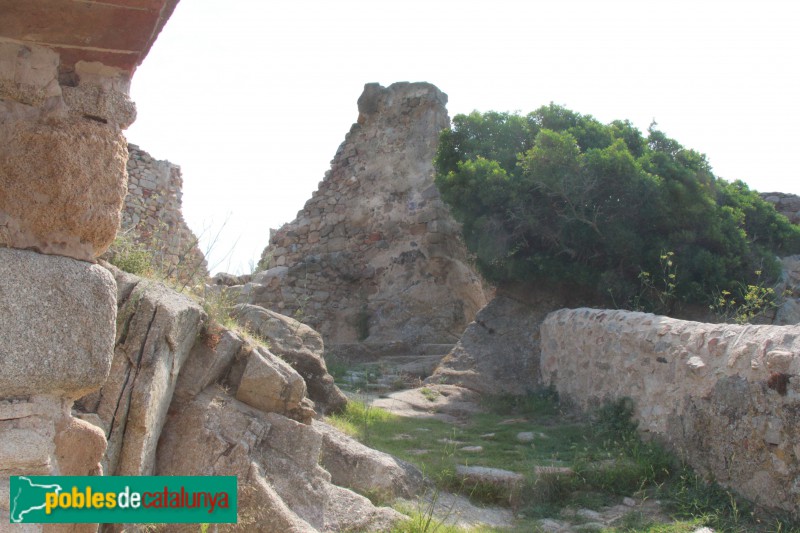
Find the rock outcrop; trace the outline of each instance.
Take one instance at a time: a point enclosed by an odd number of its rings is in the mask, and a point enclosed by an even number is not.
[[[450,383],[485,394],[506,394],[523,395],[539,387],[541,382],[539,358],[540,354],[540,340],[539,327],[549,313],[558,309],[574,305],[582,300],[578,294],[555,286],[531,288],[512,286],[498,288],[496,297],[478,313],[473,322],[469,324],[458,342],[425,382],[430,383]]]
[[[339,465],[344,460],[371,465],[373,475],[352,488],[370,493],[385,489],[386,479],[409,495],[421,484],[422,475],[415,468],[366,447],[342,449],[346,459],[336,460],[334,452],[324,445],[325,439],[336,438],[336,429],[311,424],[314,412],[306,394],[306,380],[269,348],[223,327],[209,324],[198,303],[157,283],[110,268],[115,274],[119,295],[117,335],[110,375],[101,389],[78,400],[76,417],[96,425],[95,431],[110,444],[102,462],[108,475],[236,475],[239,481],[239,523],[221,530],[314,532],[321,531],[385,531],[404,516],[391,509],[374,507],[369,500],[338,484],[320,462],[323,456]],[[274,338],[276,348],[303,360],[321,350],[320,336],[305,326],[252,305],[242,310]],[[196,526],[171,524],[164,531],[196,531]],[[108,531],[121,531],[129,526],[113,525]],[[293,333],[283,328],[299,326]],[[321,376],[312,373],[310,382]]]
[[[421,493],[425,486],[425,480],[419,470],[413,465],[384,453],[367,447],[325,423],[315,421],[313,426],[323,434],[323,441],[320,463],[331,475],[331,481],[338,485],[388,500],[399,498],[411,498]]]
[[[562,397],[569,398],[584,408],[595,406],[604,400],[627,397],[633,400],[640,430],[658,437],[677,451],[697,470],[762,505],[797,513],[800,509],[800,407],[797,377],[800,372],[800,326],[703,324],[641,313],[582,308],[571,310],[566,309],[550,314],[541,326],[541,368],[543,384],[554,386]]]
[[[777,211],[787,217],[789,221],[795,224],[800,224],[800,196],[785,193],[773,192],[768,193],[760,193],[762,198],[773,205]]]
[[[204,315],[199,305],[187,297],[170,290],[158,283],[144,280],[120,271],[115,271],[118,289],[117,333],[111,372],[100,390],[79,402],[84,411],[98,414],[109,444],[106,456],[107,475],[153,475],[155,450],[179,374],[200,331],[201,319]]]
[[[333,378],[328,372],[324,356],[324,345],[321,335],[305,324],[261,307],[247,304],[240,304],[234,308],[235,317],[245,328],[262,338],[269,344],[270,351],[291,365],[304,379],[308,389],[308,397],[315,402],[315,407],[323,414],[341,411],[347,403],[347,398],[335,384]]]
[[[157,160],[134,144],[128,144],[128,159],[127,163],[128,185],[122,212],[120,232],[146,247],[154,256],[154,261],[161,272],[168,277],[173,277],[187,282],[208,276],[206,259],[198,246],[198,238],[187,225],[182,214],[182,197],[183,179],[180,167],[165,160]]]
[[[335,155],[329,172],[295,220],[273,233],[261,259],[270,269],[259,273],[239,291],[241,300],[296,317],[319,330],[328,344],[364,342],[452,343],[487,300],[481,280],[468,264],[460,229],[443,203],[433,181],[433,161],[440,130],[449,126],[445,94],[428,83],[396,83],[386,88],[369,83],[358,101],[359,117]]]
[[[374,507],[366,498],[331,483],[330,476],[319,464],[323,435],[312,426],[297,422],[277,413],[267,413],[237,401],[220,389],[211,386],[187,403],[180,402],[172,407],[159,444],[157,474],[162,475],[237,475],[239,480],[239,525],[227,529],[270,533],[276,531],[309,532],[326,531],[386,531],[403,516],[391,509]],[[170,527],[164,531],[177,531]]]

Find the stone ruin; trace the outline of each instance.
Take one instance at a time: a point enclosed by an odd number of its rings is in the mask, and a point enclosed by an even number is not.
[[[206,260],[198,245],[198,238],[187,225],[182,214],[183,177],[179,166],[164,160],[157,160],[134,144],[128,144],[129,157],[127,162],[128,188],[121,215],[120,233],[141,244],[154,254],[154,261],[161,272],[165,275],[187,281],[206,278],[208,274]]]
[[[772,204],[778,212],[782,214],[794,224],[800,224],[800,196],[790,194],[774,192],[768,193],[760,193],[761,197],[766,201]]]
[[[408,496],[421,489],[421,476],[406,464],[356,445],[312,419],[311,402],[342,404],[324,367],[322,339],[299,323],[252,304],[261,303],[319,325],[329,343],[453,342],[487,299],[482,283],[469,266],[459,232],[433,186],[431,161],[441,127],[446,127],[445,95],[429,84],[368,85],[359,101],[359,117],[334,159],[332,168],[296,220],[274,234],[263,258],[269,268],[237,291],[248,303],[237,308],[263,336],[270,336],[270,350],[223,328],[211,329],[203,310],[194,302],[163,287],[95,264],[117,233],[126,190],[127,145],[121,131],[133,121],[136,111],[128,96],[129,80],[176,4],[174,0],[80,3],[63,0],[14,3],[0,29],[0,310],[0,523],[8,524],[8,475],[237,474],[241,479],[243,519],[253,530],[322,531],[387,529],[401,515],[378,507],[344,487]],[[532,385],[550,384],[582,406],[625,396],[633,398],[641,429],[672,444],[694,467],[768,506],[800,513],[800,452],[797,442],[800,361],[799,326],[742,326],[702,324],[621,311],[566,309],[515,326],[514,349],[532,359],[517,361]],[[496,346],[505,311],[479,315],[470,326]],[[791,196],[771,194],[766,197],[788,216],[797,210]],[[465,343],[458,358],[468,370],[473,353]],[[353,480],[353,464],[373,473]],[[71,531],[97,531],[97,524],[81,524]],[[476,365],[476,384],[487,366]],[[73,22],[70,33],[61,30],[65,19]],[[27,531],[64,529],[34,526]]]
[[[320,336],[296,321],[251,305],[240,310],[269,343],[271,349],[211,323],[198,303],[155,282],[124,274],[97,260],[111,244],[120,225],[127,184],[128,147],[122,132],[135,118],[135,107],[128,97],[131,79],[178,0],[126,0],[117,2],[46,0],[4,4],[0,33],[0,393],[0,530],[10,529],[10,475],[238,475],[240,525],[221,526],[220,530],[317,532],[390,529],[403,515],[391,509],[378,507],[351,490],[353,462],[372,474],[358,479],[359,490],[409,497],[421,489],[422,476],[411,466],[364,447],[313,419],[314,402],[333,410],[345,401],[325,369]],[[149,179],[149,160],[133,156],[131,190],[142,192],[176,185],[171,167],[162,182]],[[23,524],[18,531],[97,532],[98,524]],[[147,226],[160,210],[130,210],[127,214]],[[103,532],[144,530],[135,524],[102,525]],[[197,524],[172,525],[146,530],[197,531]],[[165,199],[162,212],[179,204],[178,194]]]
[[[469,264],[459,225],[453,220],[433,181],[433,161],[440,131],[450,125],[446,109],[447,95],[428,83],[396,83],[386,88],[368,83],[358,101],[359,116],[336,153],[329,170],[296,219],[273,233],[260,261],[266,270],[258,273],[241,289],[240,299],[301,319],[322,333],[328,346],[361,342],[372,345],[396,342],[414,346],[424,343],[453,344],[487,299],[482,281]]]
[[[800,382],[800,326],[705,324],[628,311],[579,308],[552,312],[541,325],[541,384],[554,386],[561,396],[588,410],[606,400],[632,398],[640,432],[669,445],[699,473],[768,508],[800,513]]]
[[[114,241],[126,188],[127,144],[121,131],[135,119],[135,108],[128,95],[131,74],[148,49],[174,4],[156,1],[137,19],[138,29],[118,38],[96,30],[125,14],[111,7],[56,1],[40,3],[5,3],[0,31],[0,272],[0,485],[0,523],[8,524],[9,476],[20,474],[97,475],[107,439],[100,428],[73,415],[73,400],[102,386],[110,369],[115,335],[116,287],[112,274],[93,262]],[[60,29],[64,18],[75,20],[74,34]],[[94,36],[93,47],[84,44]],[[41,525],[26,530],[41,531]]]

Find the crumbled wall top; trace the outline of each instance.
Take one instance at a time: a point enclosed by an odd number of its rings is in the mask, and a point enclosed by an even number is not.
[[[206,259],[198,246],[198,239],[185,222],[182,212],[182,192],[183,180],[180,166],[165,160],[157,160],[134,144],[128,144],[129,157],[127,165],[128,177],[128,190],[123,207],[121,225],[121,231],[147,247],[153,254],[156,265],[163,274],[187,281],[208,276]]]
[[[763,199],[773,205],[777,211],[787,217],[789,221],[795,224],[800,224],[800,196],[786,193],[773,192],[767,193],[760,193]]]
[[[459,335],[486,301],[481,280],[468,264],[460,229],[444,204],[434,183],[433,161],[440,131],[450,125],[446,109],[447,96],[432,84],[402,82],[386,87],[368,83],[358,101],[359,116],[337,151],[330,170],[294,221],[273,233],[262,257],[262,264],[271,268],[254,276],[244,290],[244,299],[286,314],[293,314],[319,330],[328,342],[346,343],[364,340],[371,342],[450,342]]]

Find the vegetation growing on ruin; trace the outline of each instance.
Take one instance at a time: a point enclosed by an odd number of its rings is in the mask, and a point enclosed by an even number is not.
[[[526,396],[500,396],[484,398],[484,412],[456,425],[439,420],[401,417],[357,400],[350,400],[344,413],[327,418],[329,422],[370,446],[397,456],[418,466],[435,485],[434,491],[456,491],[479,503],[510,506],[518,519],[511,530],[482,527],[467,530],[442,524],[425,505],[399,508],[411,516],[411,520],[397,525],[393,533],[430,533],[436,531],[454,533],[508,531],[530,532],[541,531],[539,519],[550,518],[580,523],[575,509],[600,510],[620,503],[625,496],[640,504],[655,500],[661,501],[660,511],[653,515],[642,512],[642,507],[634,507],[613,526],[602,530],[609,532],[689,533],[705,526],[715,531],[800,533],[800,524],[784,516],[778,516],[756,508],[742,500],[732,491],[704,480],[678,459],[654,442],[643,442],[638,435],[636,422],[632,419],[633,404],[628,398],[602,405],[587,417],[578,415],[567,405],[561,403],[553,390],[545,389]],[[476,464],[521,473],[526,478],[518,488],[509,492],[506,487],[466,482],[457,475],[455,466]],[[535,437],[533,442],[520,441],[519,431],[530,431]],[[466,445],[481,445],[480,454],[465,450]]]
[[[451,129],[442,132],[436,160],[436,183],[456,218],[463,223],[464,236],[483,274],[492,281],[564,282],[595,290],[597,294],[624,303],[639,294],[641,272],[660,272],[663,253],[670,251],[679,267],[673,280],[676,300],[708,304],[719,291],[734,291],[741,284],[771,283],[780,271],[775,256],[800,253],[800,227],[793,225],[740,181],[730,183],[715,176],[705,156],[668,137],[653,123],[645,135],[627,121],[617,120],[608,124],[550,103],[527,115],[493,112],[456,115]]]

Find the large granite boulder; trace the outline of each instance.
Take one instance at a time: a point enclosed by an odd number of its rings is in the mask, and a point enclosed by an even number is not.
[[[100,387],[109,373],[114,343],[114,317],[116,313],[116,289],[113,276],[100,266],[64,257],[47,256],[29,251],[0,248],[0,369],[0,399],[48,394],[74,399]]]
[[[259,347],[249,352],[241,377],[238,381],[236,398],[245,403],[266,412],[279,412],[284,413],[293,411],[299,408],[306,393],[306,386],[303,378],[286,363],[273,355],[266,349]]]
[[[309,396],[321,413],[339,412],[347,404],[347,398],[335,384],[333,378],[328,372],[324,356],[324,345],[321,335],[308,326],[294,319],[254,305],[244,304],[235,307],[235,317],[247,329],[267,341],[270,351],[291,365],[305,380]]]
[[[508,286],[498,288],[496,297],[484,307],[466,329],[457,344],[425,382],[430,383],[449,383],[487,394],[504,394],[523,395],[539,387],[540,379],[539,361],[540,349],[539,325],[551,311],[568,306],[579,299],[580,295],[558,287],[523,287]]]
[[[101,390],[79,401],[82,410],[98,414],[109,441],[107,456],[107,473],[114,475],[151,475],[153,471],[156,445],[170,404],[177,379],[200,330],[205,314],[198,303],[156,282],[139,278],[110,267],[117,274],[119,311],[117,317],[117,337],[111,371]]]

